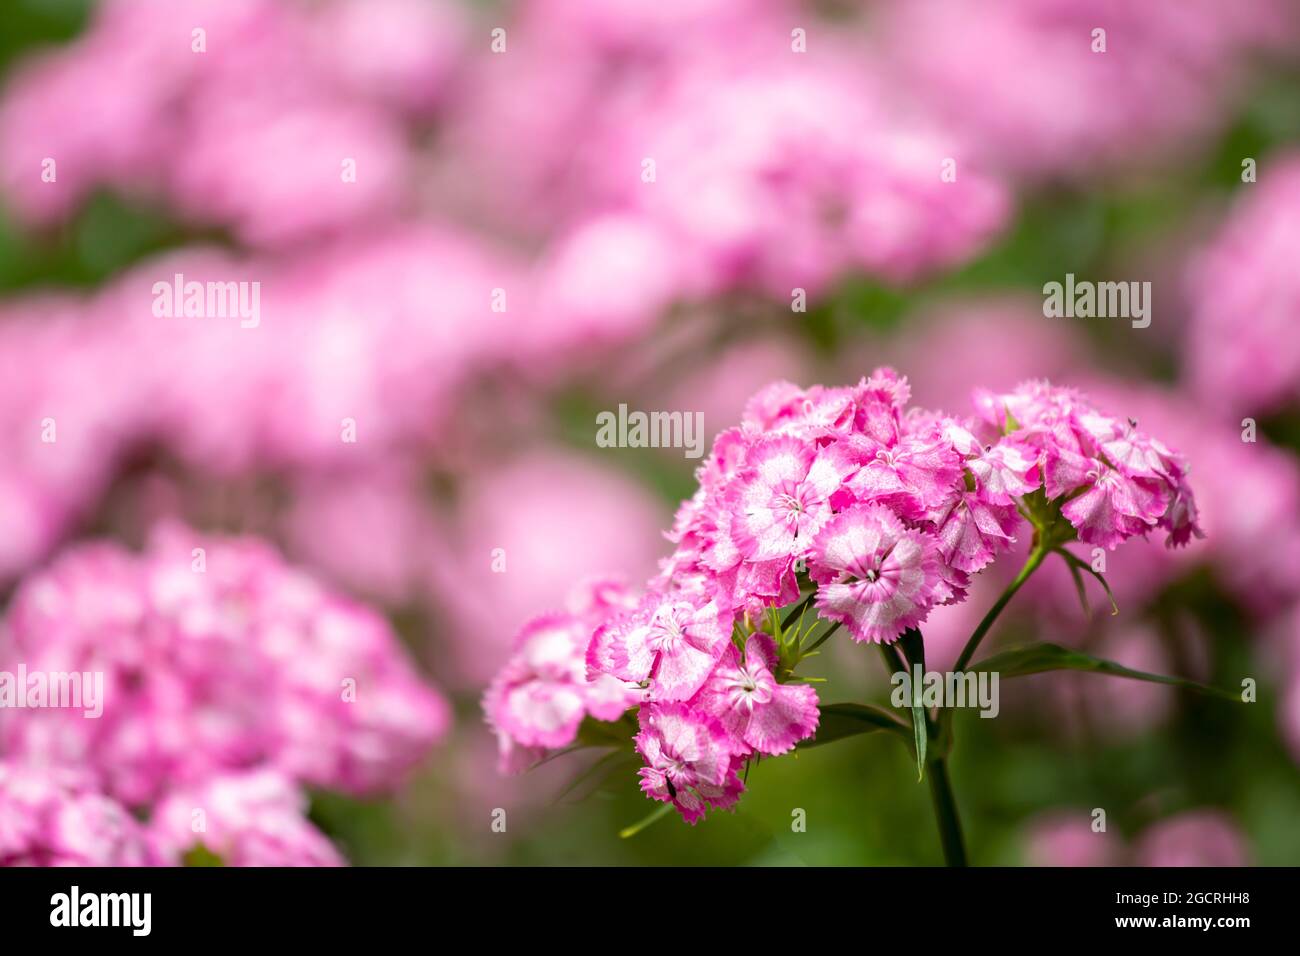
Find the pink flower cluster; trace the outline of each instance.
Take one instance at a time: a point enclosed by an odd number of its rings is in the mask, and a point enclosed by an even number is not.
[[[276,244],[340,231],[361,220],[395,215],[410,188],[413,168],[405,121],[427,115],[440,101],[461,55],[467,24],[458,4],[420,0],[335,0],[319,5],[262,0],[108,0],[98,6],[88,32],[68,47],[28,61],[19,72],[0,111],[0,186],[22,216],[46,224],[63,218],[96,187],[108,185],[127,193],[165,200],[199,221],[227,225],[247,243]],[[32,175],[53,159],[53,179],[43,183]],[[351,160],[357,175],[346,180],[344,160]]]
[[[270,547],[254,539],[207,537],[175,525],[158,531],[142,556],[109,544],[84,544],[58,559],[48,570],[25,580],[12,600],[0,639],[0,667],[8,671],[103,674],[102,715],[93,718],[67,706],[0,710],[0,750],[7,760],[56,773],[75,767],[95,790],[131,808],[159,807],[189,791],[216,793],[214,807],[228,798],[234,814],[244,804],[241,787],[213,782],[229,774],[266,771],[281,780],[263,800],[253,783],[248,798],[262,808],[249,819],[265,821],[266,839],[273,841],[300,798],[286,796],[297,782],[364,795],[397,786],[449,724],[448,705],[412,669],[385,619],[373,611],[329,593],[302,572],[286,565]],[[324,853],[293,839],[292,827],[284,838],[313,860]],[[251,859],[269,860],[255,845],[247,851]],[[236,817],[230,818],[231,832],[244,832]]]
[[[548,384],[593,351],[643,335],[673,306],[740,291],[765,293],[785,304],[796,287],[815,298],[858,269],[898,282],[966,260],[985,247],[1010,216],[1006,187],[964,162],[954,181],[940,178],[947,138],[924,121],[892,114],[889,83],[865,74],[861,58],[829,23],[811,26],[813,54],[791,50],[791,6],[746,0],[640,5],[530,0],[509,11],[507,56],[470,42],[472,12],[449,0],[104,0],[79,38],[19,63],[0,96],[0,192],[22,222],[46,227],[65,222],[99,189],[157,204],[187,223],[229,231],[239,253],[194,246],[143,262],[88,295],[27,296],[5,303],[0,322],[0,521],[12,531],[0,541],[0,579],[9,581],[43,559],[90,513],[126,458],[154,450],[219,474],[352,467],[355,448],[339,441],[340,420],[351,418],[371,455],[414,458],[473,416],[455,414],[464,388],[502,367]],[[254,329],[228,317],[154,314],[152,287],[179,274],[191,282],[260,284],[262,316]],[[38,440],[46,417],[58,423],[57,448]],[[639,175],[648,150],[659,165],[653,185]],[[544,111],[517,96],[525,86],[548,102]]]
[[[1197,508],[1187,478],[1187,465],[1184,459],[1138,429],[1136,420],[1119,420],[1096,411],[1076,392],[1051,387],[1046,383],[1031,383],[1003,396],[979,391],[974,398],[985,421],[1011,434],[1003,443],[1035,457],[1047,499],[1062,501],[1061,512],[1084,542],[1112,549],[1126,539],[1159,527],[1169,532],[1169,545],[1185,545],[1193,535],[1200,536]]]
[[[638,751],[645,757],[641,788],[655,800],[671,801],[688,821],[697,821],[708,807],[730,807],[742,790],[738,772],[751,756],[784,754],[816,731],[819,719],[817,693],[799,680],[765,622],[771,611],[810,596],[818,613],[860,641],[890,643],[924,622],[933,608],[964,600],[970,579],[1012,543],[1026,515],[1058,544],[1073,538],[1111,548],[1124,539],[1164,528],[1171,544],[1182,544],[1199,531],[1184,460],[1127,422],[1108,417],[1074,391],[1031,382],[1007,394],[976,392],[977,419],[959,419],[909,406],[910,386],[891,369],[879,369],[853,387],[832,388],[775,383],[752,397],[740,426],[721,433],[697,474],[700,490],[680,509],[670,538],[676,547],[635,607],[625,598],[602,602],[585,651],[587,690],[575,679],[573,663],[592,618],[566,617],[564,636],[550,645],[564,652],[565,721],[545,707],[507,709],[502,701],[528,659],[522,649],[558,623],[548,618],[521,634],[521,655],[489,694],[488,712],[507,750],[515,744],[554,747],[570,742],[582,714],[603,715],[580,701],[596,687],[612,712],[615,696],[604,692],[611,677],[640,693]]]
[[[914,99],[918,108],[943,120],[953,130],[962,152],[1000,169],[1042,176],[1072,174],[1164,156],[1202,140],[1222,122],[1227,107],[1240,92],[1248,58],[1262,49],[1286,53],[1286,45],[1300,35],[1300,17],[1286,0],[1245,0],[1231,5],[1214,0],[1093,0],[1085,5],[1068,0],[1003,0],[977,12],[961,0],[890,0],[872,9],[876,52],[887,64],[901,94]]]
[[[327,838],[305,819],[306,798],[291,781],[274,770],[262,769],[243,773],[218,775],[194,786],[180,788],[170,793],[155,807],[150,820],[150,833],[159,856],[168,861],[182,860],[200,846],[219,857],[226,866],[340,866],[344,860]]]
[[[66,768],[43,768],[0,760],[0,866],[173,866],[188,863],[199,850],[216,856],[225,866],[340,866],[344,861],[331,842],[304,817],[306,798],[292,781],[272,769],[222,774],[197,785],[175,790],[154,807],[147,820],[138,820],[123,804],[99,791],[90,774]]]
[[[1023,851],[1026,863],[1035,866],[1078,867],[1091,866],[1192,867],[1243,867],[1251,862],[1246,836],[1233,819],[1222,811],[1211,808],[1199,808],[1182,812],[1148,826],[1131,843],[1113,832],[1093,831],[1091,816],[1084,810],[1049,813],[1032,822],[1025,832]]]
[[[543,756],[547,749],[561,748],[573,741],[584,716],[613,722],[638,701],[638,694],[610,675],[600,675],[588,682],[583,658],[593,630],[618,609],[631,607],[635,603],[621,583],[601,579],[584,584],[572,595],[568,612],[543,615],[528,622],[515,637],[512,656],[490,685],[483,700],[488,722],[497,731],[501,768],[506,771],[520,771]]]
[[[69,769],[51,772],[0,760],[0,866],[142,866],[156,864],[158,857],[146,831],[120,803],[100,793],[88,775]]]
[[[91,510],[126,458],[143,450],[160,449],[209,478],[268,471],[319,474],[358,466],[358,443],[368,451],[361,465],[400,464],[435,444],[453,444],[458,394],[469,382],[525,358],[526,353],[500,332],[508,315],[491,312],[492,288],[517,289],[518,265],[459,234],[414,227],[371,237],[362,248],[329,245],[271,262],[195,248],[146,261],[89,296],[62,294],[13,302],[0,316],[0,513],[11,533],[0,543],[0,579],[9,579],[45,556],[75,522]],[[239,317],[155,315],[156,283],[170,287],[179,273],[187,283],[257,282],[261,311],[257,327],[242,328]],[[356,423],[357,443],[340,441],[343,420]],[[41,433],[53,423],[55,441]]]

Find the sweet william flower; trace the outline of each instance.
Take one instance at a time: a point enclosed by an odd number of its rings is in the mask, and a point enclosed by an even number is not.
[[[938,545],[933,535],[907,527],[890,509],[880,504],[855,505],[828,522],[816,540],[810,573],[819,586],[815,605],[825,617],[843,623],[857,641],[893,642],[907,629],[923,621],[933,603],[941,580]]]
[[[729,644],[732,614],[723,614],[715,600],[704,603],[681,594],[649,595],[637,612],[600,627],[593,636],[587,652],[588,675],[592,677],[604,672],[633,683],[648,683],[650,699],[666,701],[684,701],[694,695],[708,678],[714,666]]]
[[[910,407],[908,381],[887,368],[847,388],[770,384],[748,402],[740,427],[723,431],[697,473],[698,491],[680,507],[667,538],[675,546],[635,609],[610,603],[608,619],[596,625],[584,657],[589,681],[610,678],[640,702],[636,748],[644,759],[641,789],[694,823],[711,807],[731,807],[742,789],[738,773],[757,757],[785,753],[814,734],[821,722],[817,693],[794,671],[842,625],[857,642],[892,643],[927,620],[933,607],[965,601],[972,578],[1014,541],[1024,518],[1033,524],[1033,550],[1021,574],[1025,578],[1053,552],[1077,568],[1081,560],[1065,548],[1073,539],[1111,544],[1162,526],[1176,544],[1199,532],[1184,459],[1129,423],[1102,413],[1075,391],[1032,381],[1007,394],[976,392],[977,422]],[[962,649],[958,670],[971,660],[988,627],[982,623]],[[947,851],[960,842],[950,818],[939,812]]]
[[[953,492],[931,515],[943,559],[948,565],[962,572],[973,573],[981,570],[994,560],[997,553],[1006,549],[1015,539],[1013,533],[1020,520],[1014,506],[989,503],[983,494],[963,490]]]
[[[951,444],[935,436],[915,437],[907,436],[892,447],[877,447],[866,452],[870,455],[848,483],[848,487],[860,501],[879,501],[887,503],[900,515],[910,519],[919,519],[929,509],[948,499],[951,490],[960,478],[959,460]]]
[[[734,513],[731,530],[741,552],[753,562],[801,554],[811,547],[812,538],[832,513],[831,495],[841,488],[844,475],[853,467],[834,445],[819,451],[814,445],[790,435],[782,435],[757,441],[749,451],[746,471],[732,486]]]
[[[1083,542],[1113,549],[1122,541],[1160,527],[1168,532],[1167,544],[1184,546],[1193,536],[1202,537],[1196,506],[1187,480],[1188,468],[1183,457],[1139,430],[1137,422],[1121,420],[1097,410],[1076,390],[1054,387],[1042,381],[1026,383],[1006,395],[977,390],[974,401],[983,420],[1003,435],[997,444],[1012,443],[1018,456],[1027,449],[1036,454],[1046,499],[1060,503],[1061,512]]]
[[[984,500],[994,504],[1007,505],[1042,486],[1036,450],[1023,444],[1013,436],[1008,436],[994,445],[982,445],[973,433],[960,423],[950,421],[944,424],[944,435],[958,453],[963,456],[962,465],[973,476]]]
[[[616,720],[639,696],[609,674],[598,674],[588,682],[584,657],[592,629],[590,620],[574,614],[557,613],[538,617],[526,624],[516,638],[515,652],[487,690],[483,703],[485,714],[498,736],[500,764],[504,770],[521,770],[548,751],[573,743],[583,717],[589,715],[602,720]],[[592,600],[591,611],[598,614],[611,594],[599,586],[577,601]]]
[[[778,755],[792,749],[800,741],[813,735],[819,723],[818,697],[815,690],[807,685],[778,683],[775,675],[779,658],[775,641],[767,634],[755,631],[746,641],[743,654],[734,644],[730,645],[709,681],[692,702],[693,706],[716,717],[733,738],[756,753]]]
[[[1131,536],[1143,534],[1154,526],[1167,509],[1168,498],[1161,490],[1134,479],[1098,460],[1094,460],[1084,475],[1087,484],[1082,493],[1062,505],[1062,514],[1077,530],[1081,541],[1112,549]]]
[[[702,818],[708,808],[727,808],[734,805],[744,787],[735,771],[737,750],[730,736],[719,721],[681,702],[646,705],[639,713],[640,732],[635,737],[635,746],[647,763],[640,771],[641,790],[654,800],[673,803],[687,822],[694,824]]]

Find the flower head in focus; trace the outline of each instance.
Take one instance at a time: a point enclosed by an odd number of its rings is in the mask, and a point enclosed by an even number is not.
[[[572,617],[540,619],[537,628],[563,628],[564,682],[519,692],[531,707],[531,719],[510,730],[508,699],[522,665],[512,662],[489,693],[488,718],[514,743],[553,747],[572,741],[583,715],[601,717],[584,699],[601,680],[614,680],[639,708],[636,748],[643,757],[642,790],[695,823],[708,808],[733,807],[742,787],[736,773],[758,756],[783,754],[815,734],[820,722],[818,694],[795,670],[839,626],[858,642],[892,644],[923,623],[935,607],[965,601],[972,575],[988,567],[1028,525],[1036,553],[1060,551],[1073,570],[1081,560],[1063,548],[1074,540],[1111,547],[1160,527],[1176,545],[1200,533],[1185,460],[1130,422],[1105,415],[1075,391],[1035,381],[1005,394],[978,391],[974,420],[911,407],[907,380],[884,367],[846,389],[775,382],[750,399],[739,427],[722,431],[697,472],[698,490],[679,510],[668,538],[675,546],[635,607],[611,606],[584,623]],[[586,625],[585,684],[573,681],[572,659]],[[819,620],[808,629],[803,619],[811,609]],[[804,641],[820,624],[824,628],[810,645]]]

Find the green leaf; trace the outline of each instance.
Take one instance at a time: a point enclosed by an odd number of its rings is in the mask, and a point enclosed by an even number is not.
[[[1086,617],[1090,617],[1091,613],[1085,583],[1077,567],[1067,561],[1067,566],[1073,579],[1083,612]]]
[[[821,706],[819,726],[814,737],[799,744],[798,749],[804,749],[822,745],[853,736],[880,731],[889,731],[907,737],[907,728],[904,723],[883,708],[855,703],[840,703]]]
[[[922,688],[917,681],[913,681],[911,710],[914,744],[918,773],[918,782],[923,779],[928,739],[927,716],[922,702]],[[912,628],[904,632],[900,639],[909,667],[920,666],[921,674],[925,673],[924,647],[922,635],[919,630]]]
[[[918,773],[918,782],[923,780],[928,738],[925,710],[918,702],[914,702],[912,709],[912,721]],[[920,692],[914,690],[914,700]]]
[[[1067,670],[1096,673],[1179,687],[1227,700],[1238,701],[1240,696],[1235,692],[1209,686],[1181,678],[1150,673],[1129,668],[1114,662],[1049,643],[1036,643],[1011,649],[972,665],[972,671],[997,672],[1002,677],[1026,676],[1050,671]]]
[[[1091,565],[1063,547],[1054,550],[1064,558],[1075,580],[1086,614],[1088,609],[1086,595],[1079,572],[1087,573],[1097,580],[1103,587],[1112,607],[1112,617],[1120,612],[1109,584],[1103,575],[1095,570]]]

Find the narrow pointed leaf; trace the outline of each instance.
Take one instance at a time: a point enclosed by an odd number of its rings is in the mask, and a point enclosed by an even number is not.
[[[1109,584],[1103,575],[1095,570],[1091,565],[1064,548],[1059,548],[1055,551],[1062,555],[1077,581],[1079,571],[1089,574],[1101,584],[1110,602],[1113,616],[1119,614],[1119,609],[1113,593]],[[1079,584],[1081,596],[1083,593],[1081,584]],[[1085,597],[1084,598],[1085,610],[1087,606]]]
[[[912,681],[912,696],[911,711],[914,747],[917,763],[918,781],[923,780],[928,739],[928,732],[925,708],[922,704],[922,688],[919,681]],[[908,630],[899,638],[908,664],[915,671],[915,667],[919,664],[921,675],[925,673],[924,644],[920,630],[913,628]]]
[[[1049,643],[1034,643],[1002,652],[972,666],[972,671],[997,672],[1002,677],[1008,678],[1061,670],[1089,672],[1179,687],[1227,700],[1237,701],[1241,698],[1236,692],[1213,687],[1177,677],[1157,674],[1136,670],[1111,661]]]
[[[925,710],[919,702],[920,689],[914,689],[914,702],[911,709],[915,751],[916,755],[918,774],[918,782],[923,779],[928,739]]]
[[[1067,561],[1067,566],[1074,582],[1083,612],[1086,617],[1090,617],[1091,613],[1085,583],[1077,567]]]

